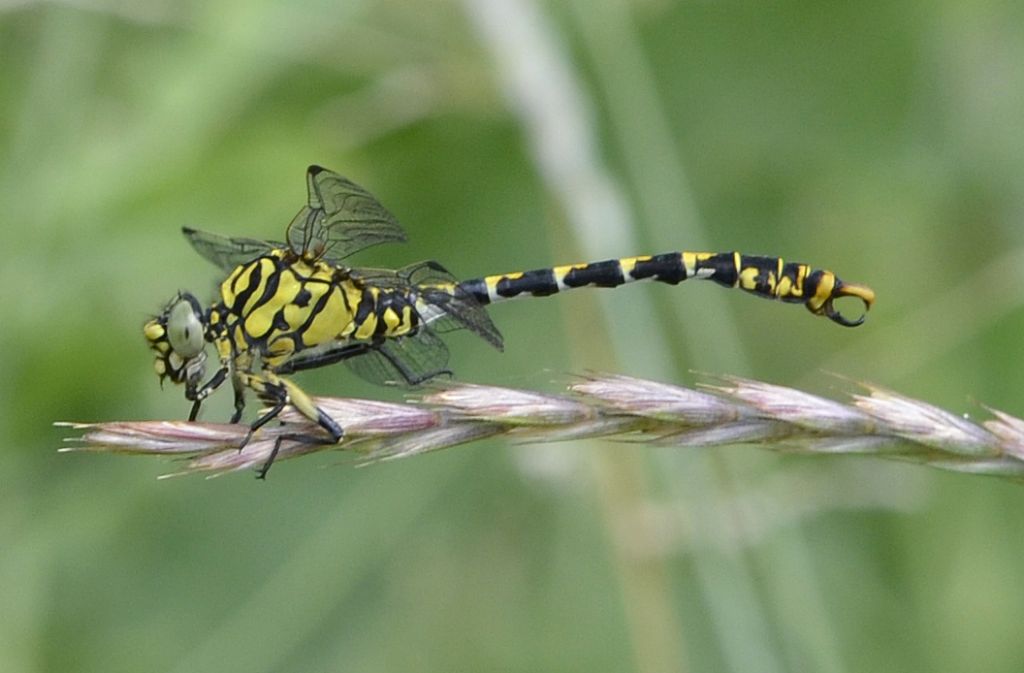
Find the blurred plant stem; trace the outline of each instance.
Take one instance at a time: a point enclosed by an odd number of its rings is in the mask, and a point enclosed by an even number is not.
[[[572,237],[571,244],[583,258],[599,258],[610,250],[638,249],[636,219],[630,209],[627,191],[603,160],[597,105],[586,80],[548,9],[533,0],[467,0],[466,5],[480,40],[494,60],[496,76],[525,135],[532,159]],[[649,558],[640,563],[629,546],[635,536],[623,536],[621,512],[641,509],[651,501],[651,479],[645,477],[648,467],[643,456],[595,451],[589,461],[608,541],[617,572],[636,670],[640,673],[685,671],[685,632],[671,598],[673,590],[663,558]],[[601,354],[592,351],[605,347],[579,343],[573,354],[587,363],[602,362],[646,374],[664,371],[671,359],[668,338],[655,329],[643,350],[631,346],[616,327],[623,323],[643,324],[655,311],[651,299],[645,296],[610,310],[611,297],[596,297],[596,324],[603,329],[608,347]],[[635,30],[628,18],[629,9],[617,2],[569,3],[573,25],[568,28],[579,35],[590,58],[607,48],[593,27],[612,20],[630,45],[636,45]],[[656,110],[658,105],[644,106],[648,99],[625,102],[635,113]],[[614,122],[609,131],[620,139],[627,155],[636,156]],[[675,194],[685,182],[677,180],[665,193]],[[585,328],[578,321],[568,327],[576,332]],[[605,71],[598,56],[598,78]],[[619,57],[619,39],[611,49]],[[625,67],[627,71],[638,62],[634,58]],[[627,76],[638,77],[646,73],[633,71]]]

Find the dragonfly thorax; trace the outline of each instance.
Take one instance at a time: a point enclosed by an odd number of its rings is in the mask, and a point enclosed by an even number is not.
[[[293,353],[343,337],[355,318],[357,305],[361,300],[361,289],[350,280],[346,268],[307,258],[282,249],[272,251],[234,269],[220,286],[220,302],[213,309],[211,320],[221,326],[234,352],[252,351],[279,360]]]

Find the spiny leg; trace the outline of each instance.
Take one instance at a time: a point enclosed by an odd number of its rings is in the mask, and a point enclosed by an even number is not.
[[[226,365],[219,368],[207,383],[197,389],[191,384],[186,387],[186,398],[193,402],[188,421],[192,422],[195,421],[198,415],[202,402],[213,392],[223,384],[228,374],[228,368]]]
[[[418,373],[399,357],[389,351],[383,338],[372,342],[357,342],[313,354],[294,356],[274,368],[273,372],[260,377],[250,374],[246,375],[245,384],[254,389],[263,397],[275,405],[253,425],[252,431],[278,415],[285,405],[289,402],[304,415],[313,420],[331,435],[330,443],[337,443],[343,438],[343,429],[320,409],[311,400],[297,385],[277,375],[325,366],[373,353],[385,358],[407,384],[416,385],[443,373],[451,374],[451,370],[441,369],[425,373]],[[257,474],[257,478],[263,479],[278,455],[283,441],[287,439],[303,442],[323,443],[323,439],[304,434],[285,434],[277,437],[269,457]]]
[[[258,470],[257,478],[264,479],[279,452],[282,440],[287,439],[327,444],[336,444],[344,438],[344,430],[336,421],[316,406],[306,393],[294,383],[271,372],[266,372],[262,376],[246,372],[240,376],[244,385],[256,391],[260,398],[272,404],[271,408],[252,423],[239,448],[239,452],[247,445],[256,431],[279,415],[286,405],[291,404],[301,413],[318,424],[331,437],[328,439],[313,437],[307,434],[286,434],[276,438],[272,451],[264,465]]]
[[[261,467],[257,469],[256,478],[260,480],[266,480],[266,476],[279,453],[283,441],[288,440],[314,445],[323,444],[327,443],[323,439],[306,434],[286,434],[280,435],[276,438],[270,455]]]
[[[234,396],[234,412],[230,420],[232,424],[238,423],[241,419],[245,407],[244,386],[239,377],[236,376],[232,378],[232,384]]]

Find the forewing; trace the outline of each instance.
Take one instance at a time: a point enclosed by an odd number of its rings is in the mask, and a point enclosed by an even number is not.
[[[395,217],[364,189],[340,175],[318,166],[310,166],[307,172],[308,204],[301,209],[288,227],[287,236],[291,249],[299,255],[317,257],[336,263],[361,250],[380,243],[405,241],[406,237]]]
[[[229,237],[185,227],[181,230],[195,250],[203,257],[225,271],[232,271],[238,266],[248,262],[267,253],[276,248],[281,248],[284,244],[239,237]]]

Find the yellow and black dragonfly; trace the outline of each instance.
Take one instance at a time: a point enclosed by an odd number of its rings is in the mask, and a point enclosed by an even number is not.
[[[709,280],[763,297],[804,305],[812,312],[845,326],[859,326],[865,316],[850,321],[833,306],[837,298],[854,297],[863,302],[865,313],[875,300],[874,292],[867,286],[845,283],[832,272],[772,257],[725,253],[676,252],[560,266],[459,281],[437,262],[425,261],[398,269],[353,268],[344,263],[351,255],[373,245],[406,240],[398,221],[367,191],[338,174],[313,165],[307,171],[308,200],[286,229],[286,243],[230,237],[184,228],[184,235],[199,253],[229,274],[220,286],[220,298],[206,307],[191,293],[181,292],[144,326],[145,337],[156,354],[155,373],[185,387],[186,398],[194,403],[188,419],[195,420],[203,401],[229,379],[234,390],[234,423],[241,421],[247,388],[271,407],[251,424],[249,436],[290,404],[323,429],[332,443],[342,440],[345,429],[316,406],[312,399],[286,376],[299,371],[342,362],[362,378],[377,383],[419,384],[447,371],[448,350],[438,334],[467,328],[501,351],[503,339],[486,312],[485,305],[524,296],[545,296],[580,287],[615,287],[641,279],[676,284],[691,278]],[[205,382],[206,344],[214,344],[220,365]],[[258,475],[265,476],[273,456]]]

